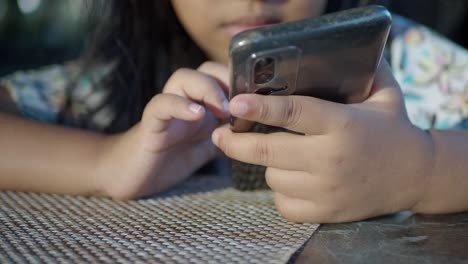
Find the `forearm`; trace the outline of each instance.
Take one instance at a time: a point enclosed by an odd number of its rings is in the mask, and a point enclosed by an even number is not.
[[[468,131],[431,130],[430,132],[432,136],[434,145],[434,161],[431,175],[424,198],[412,209],[416,212],[423,213],[446,213],[459,212],[468,210]]]
[[[68,194],[93,195],[100,193],[100,186],[97,169],[99,160],[100,148],[105,136],[100,134],[44,124],[19,118],[11,115],[0,113],[0,190],[30,191]]]

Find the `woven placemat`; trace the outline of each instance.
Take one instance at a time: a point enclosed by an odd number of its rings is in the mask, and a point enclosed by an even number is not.
[[[316,229],[317,225],[288,223],[278,214],[274,207],[273,194],[269,191],[242,192],[225,186],[230,180],[217,177],[198,177],[169,193],[156,197],[134,201],[116,201],[109,199],[12,192],[0,192],[0,263],[20,262],[37,263],[65,262],[70,263],[211,263],[287,263],[291,257],[310,237]],[[208,190],[207,186],[216,187],[222,189]]]

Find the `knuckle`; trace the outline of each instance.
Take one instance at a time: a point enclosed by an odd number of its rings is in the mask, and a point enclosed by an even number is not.
[[[161,96],[157,98],[159,98],[159,102],[160,104],[163,100],[165,104],[169,106],[181,106],[184,99],[181,99],[183,98],[176,95],[165,95],[167,96],[161,95]]]
[[[154,96],[153,96],[147,104],[146,107],[148,109],[152,108],[157,105],[160,100],[161,100],[162,94],[158,94]]]
[[[269,120],[269,119],[271,115],[271,109],[269,105],[265,103],[262,103],[259,109],[259,116],[260,120]]]
[[[323,168],[335,178],[339,178],[349,172],[349,170],[352,166],[354,160],[356,160],[356,152],[353,150],[355,149],[350,141],[356,139],[349,139],[342,137],[333,137],[329,139],[334,141],[332,142],[327,142],[329,149],[324,155]]]
[[[266,165],[270,164],[273,159],[271,148],[266,139],[259,139],[257,140],[256,140],[254,148],[255,148],[253,152],[255,156],[255,159],[261,164]]]
[[[330,179],[332,177],[329,177],[329,180],[325,183],[323,183],[320,185],[320,189],[325,193],[328,195],[333,197],[337,197],[341,190],[342,190],[342,186],[341,181],[333,180],[335,179]]]
[[[161,94],[160,94],[153,96],[151,99],[147,104],[143,112],[143,118],[147,117],[149,115],[154,112],[164,99],[165,95]]]
[[[342,122],[342,129],[345,131],[350,131],[355,130],[356,126],[357,128],[357,124],[356,120],[355,120],[351,118],[344,118],[344,120]]]
[[[265,178],[267,185],[271,188],[273,188],[274,184],[274,174],[271,167],[267,167],[265,173]]]
[[[203,71],[213,68],[216,66],[214,62],[208,61],[204,62],[198,67],[198,70]]]
[[[181,85],[181,81],[185,81],[188,80],[193,73],[193,70],[186,68],[179,68],[172,74],[166,83],[164,87],[163,92],[168,93],[174,92],[179,89],[180,89],[179,85]]]
[[[356,130],[359,126],[359,124],[356,118],[356,116],[352,111],[348,111],[344,113],[343,114],[341,120],[339,120],[340,124],[340,128],[344,131],[347,132]]]
[[[287,221],[295,223],[313,222],[315,219],[311,214],[310,209],[306,208],[302,208],[300,205],[296,204],[294,200],[284,196],[280,196],[276,195],[275,200],[275,205],[278,211]]]
[[[186,97],[195,97],[199,100],[203,100],[213,98],[216,102],[220,98],[224,98],[224,94],[222,90],[217,82],[215,78],[199,70],[195,70],[187,68],[180,68],[174,72],[166,84],[164,91],[168,93],[174,92],[172,93],[180,94]],[[203,67],[209,67],[208,65]]]
[[[277,190],[280,185],[281,187],[281,179],[282,177],[276,173],[275,169],[272,168],[268,166],[265,172],[265,179],[267,184],[273,191]]]
[[[171,79],[174,78],[179,78],[183,76],[185,77],[186,76],[189,74],[192,74],[193,70],[192,70],[188,68],[180,68],[178,69],[172,74]]]
[[[328,161],[330,169],[331,168],[335,168],[335,171],[339,171],[343,170],[346,164],[346,157],[341,153],[336,153],[330,156]]]
[[[287,107],[286,111],[283,111],[284,115],[282,119],[284,125],[288,125],[292,127],[296,127],[299,122],[302,115],[302,107],[301,105],[294,97],[288,96],[287,104],[286,108]]]

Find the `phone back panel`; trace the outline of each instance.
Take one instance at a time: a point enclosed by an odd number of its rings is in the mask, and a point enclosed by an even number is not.
[[[305,95],[342,103],[355,103],[364,101],[369,95],[373,81],[374,74],[381,58],[391,24],[391,16],[386,8],[378,6],[368,6],[327,15],[316,18],[259,28],[239,33],[232,39],[230,49],[231,84],[230,97],[243,93],[255,93],[277,95]]]

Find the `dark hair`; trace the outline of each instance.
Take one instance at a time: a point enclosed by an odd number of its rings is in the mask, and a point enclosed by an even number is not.
[[[326,13],[334,12],[359,6],[371,5],[374,4],[386,6],[388,7],[390,4],[391,0],[328,0],[326,9]]]
[[[145,1],[133,0],[114,0],[112,1],[98,1],[91,6],[97,27],[90,40],[90,45],[81,60],[82,68],[86,70],[94,66],[112,63],[114,67],[100,85],[104,85],[109,88],[110,93],[106,102],[83,117],[82,122],[84,127],[88,127],[87,120],[105,105],[111,105],[116,112],[116,117],[106,132],[116,132],[124,130],[138,121],[141,117],[145,105],[153,96],[161,91],[165,83],[173,71],[181,67],[195,68],[204,61],[206,57],[202,50],[192,41],[178,20],[172,7],[170,0]]]
[[[87,127],[86,120],[106,105],[110,105],[116,110],[116,117],[106,132],[115,132],[124,130],[138,121],[141,117],[144,107],[151,97],[160,92],[167,80],[174,70],[181,67],[195,68],[205,60],[206,56],[190,37],[178,20],[170,0],[153,0],[149,1],[133,0],[94,1],[92,9],[99,25],[93,36],[89,48],[82,59],[82,65],[85,69],[97,64],[115,63],[114,67],[102,85],[109,87],[110,93],[106,102],[83,118],[83,127]],[[327,12],[331,12],[357,5],[360,0],[328,0]]]

